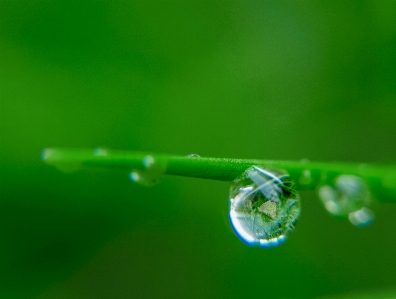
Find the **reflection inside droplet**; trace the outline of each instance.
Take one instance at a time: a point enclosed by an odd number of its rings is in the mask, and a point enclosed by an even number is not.
[[[294,229],[294,226],[300,214],[300,204],[299,197],[289,176],[285,171],[274,170],[270,171],[257,166],[252,166],[231,183],[230,194],[230,211],[229,216],[232,226],[239,237],[247,244],[265,247],[269,247],[276,246],[285,241],[286,234]]]

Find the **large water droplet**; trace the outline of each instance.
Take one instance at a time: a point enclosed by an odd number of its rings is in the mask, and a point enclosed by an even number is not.
[[[133,170],[130,174],[130,179],[135,182],[142,185],[147,186],[152,186],[158,183],[165,172],[166,168],[166,162],[162,160],[155,158],[147,154],[143,161],[143,168],[145,169],[139,170]]]
[[[365,181],[360,177],[353,175],[341,175],[336,178],[333,186],[328,185],[322,186],[318,189],[318,194],[327,211],[334,216],[341,218],[348,218],[351,223],[356,226],[362,226],[370,224],[374,219],[374,214],[368,207],[371,201],[371,195]]]
[[[265,247],[276,246],[284,241],[288,232],[292,231],[301,211],[299,197],[289,176],[285,171],[273,170],[269,171],[257,166],[252,166],[246,170],[243,174],[231,183],[230,194],[230,212],[229,216],[232,226],[239,237],[247,244]]]
[[[187,157],[190,158],[200,158],[200,155],[196,154],[188,154]]]

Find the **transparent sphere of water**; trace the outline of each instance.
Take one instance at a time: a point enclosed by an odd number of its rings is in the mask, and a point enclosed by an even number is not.
[[[368,207],[371,202],[371,195],[365,181],[360,177],[353,175],[340,175],[335,180],[333,185],[327,185],[321,186],[318,190],[319,196],[327,211],[334,216],[341,218],[348,218],[351,223],[356,226],[364,226],[370,224],[374,219],[374,214]]]
[[[294,188],[293,182],[285,171],[277,170],[267,170],[257,166],[252,166],[245,171],[241,176],[237,178],[231,183],[230,192],[230,211],[229,216],[233,229],[242,240],[249,245],[255,245],[263,247],[269,247],[278,245],[284,241],[287,233],[293,230],[301,210],[299,196]]]
[[[143,160],[143,169],[137,170],[133,170],[129,175],[130,179],[134,182],[144,186],[152,186],[158,183],[163,176],[165,172],[167,166],[166,161],[154,158],[153,156],[147,155]]]

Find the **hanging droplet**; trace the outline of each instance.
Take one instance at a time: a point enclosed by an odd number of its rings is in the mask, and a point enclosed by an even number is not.
[[[190,154],[186,156],[189,158],[200,158],[200,155],[196,154]]]
[[[135,182],[142,185],[147,186],[152,186],[158,183],[165,172],[166,168],[166,164],[163,160],[157,159],[147,154],[143,161],[143,170],[133,170],[130,174],[130,179]]]
[[[108,150],[104,148],[95,148],[93,152],[94,156],[107,156],[108,154]]]
[[[353,175],[341,175],[336,178],[333,186],[327,185],[320,187],[318,191],[319,196],[327,211],[334,216],[341,218],[348,218],[351,223],[356,226],[364,226],[370,224],[374,219],[374,214],[368,207],[371,201],[371,195],[365,181],[360,177]]]
[[[312,171],[308,168],[303,170],[302,170],[301,174],[298,180],[299,185],[303,187],[309,187],[313,182],[313,178]],[[306,158],[300,160],[301,164],[309,164],[310,162],[310,160]]]
[[[299,184],[304,186],[308,186],[313,183],[312,182],[313,180],[311,170],[307,169],[303,170],[301,175],[299,179]]]
[[[59,170],[63,172],[70,173],[75,172],[81,169],[82,167],[81,162],[73,160],[63,159],[57,159],[60,155],[58,150],[55,148],[47,148],[41,151],[41,159],[48,164],[53,166],[57,168]]]
[[[294,188],[294,185],[288,174],[284,171],[269,171],[257,166],[252,166],[231,183],[230,194],[230,212],[229,216],[232,226],[239,237],[246,243],[250,245],[255,245],[263,247],[270,247],[275,246],[285,241],[286,234],[294,229],[294,226],[300,214],[300,203],[299,196]]]

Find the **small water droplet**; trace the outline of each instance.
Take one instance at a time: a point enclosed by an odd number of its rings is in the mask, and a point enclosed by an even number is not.
[[[144,186],[152,186],[158,183],[165,172],[166,168],[166,162],[162,160],[153,158],[155,157],[148,155],[143,159],[142,165],[143,163],[143,169],[135,170],[132,171],[129,176],[131,180],[135,182]]]
[[[149,155],[145,157],[143,161],[143,165],[145,166],[146,169],[152,168],[155,163],[155,159],[151,156]]]
[[[56,159],[59,158],[59,152],[57,149],[53,148],[47,148],[41,151],[41,159],[48,164],[53,166],[57,168],[59,170],[63,172],[70,173],[75,172],[81,169],[82,167],[81,163],[80,162],[72,161],[68,161],[65,159]]]
[[[46,148],[42,150],[41,155],[41,159],[45,161],[46,160],[52,156],[55,151],[55,149],[50,148]]]
[[[354,226],[362,226],[370,224],[374,219],[374,214],[368,207],[371,201],[371,195],[365,181],[360,177],[353,175],[341,175],[336,178],[333,186],[328,185],[322,186],[318,189],[318,194],[327,211],[334,216],[341,218],[347,218]]]
[[[363,170],[367,168],[368,166],[369,165],[365,163],[361,163],[359,166],[359,170]]]
[[[279,245],[285,241],[286,234],[293,230],[301,211],[299,197],[289,176],[285,171],[275,170],[270,171],[257,166],[252,166],[246,170],[243,174],[231,183],[230,192],[230,211],[229,216],[232,226],[237,234],[245,243],[262,247],[271,247]]]
[[[108,154],[108,150],[104,148],[95,148],[93,152],[94,156],[107,156]]]
[[[301,175],[299,179],[299,183],[302,185],[306,186],[311,184],[313,180],[311,170],[307,169],[306,169],[304,170],[303,170]]]
[[[186,156],[189,158],[200,158],[200,155],[196,154],[190,154]]]

